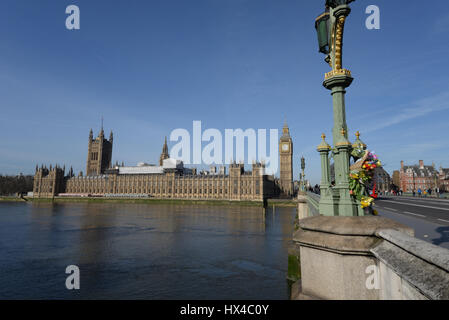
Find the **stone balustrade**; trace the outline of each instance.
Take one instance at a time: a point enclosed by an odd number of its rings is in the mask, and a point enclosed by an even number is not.
[[[339,217],[311,216],[300,219],[297,223],[297,229],[294,234],[291,252],[296,254],[296,260],[289,256],[289,261],[296,261],[299,267],[298,274],[299,279],[292,287],[292,299],[321,299],[350,300],[355,299],[378,300],[425,299],[449,299],[449,251],[415,238],[413,230],[387,218],[371,216],[363,217]]]

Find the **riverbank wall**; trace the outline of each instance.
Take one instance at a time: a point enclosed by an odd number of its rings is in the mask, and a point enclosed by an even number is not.
[[[43,198],[38,198],[26,197],[22,198],[16,197],[0,197],[0,202],[24,202],[28,201],[37,202],[76,203],[82,202],[95,203],[131,203],[154,204],[166,204],[189,205],[206,205],[229,206],[233,205],[242,206],[249,206],[264,207],[264,202],[258,201],[241,201],[219,200],[184,199],[166,199],[144,198],[107,198],[103,197],[99,198],[91,197],[65,197]],[[266,206],[287,207],[296,207],[296,202],[293,200],[288,200],[268,199],[265,204]]]

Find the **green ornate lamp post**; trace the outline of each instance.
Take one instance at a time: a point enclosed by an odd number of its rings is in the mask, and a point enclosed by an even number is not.
[[[349,70],[343,68],[342,56],[343,50],[343,35],[346,18],[352,12],[348,4],[355,0],[326,0],[326,11],[316,19],[315,24],[318,36],[319,47],[319,51],[326,55],[325,61],[332,67],[331,71],[325,74],[325,79],[323,84],[326,89],[330,90],[333,98],[333,116],[334,120],[333,137],[334,148],[332,149],[335,171],[335,185],[331,186],[330,178],[328,174],[329,162],[328,154],[330,150],[326,149],[327,144],[324,140],[317,150],[321,153],[322,173],[326,175],[322,180],[321,191],[320,213],[324,215],[333,216],[355,216],[359,215],[359,211],[357,207],[357,202],[350,196],[349,189],[349,176],[350,158],[352,146],[348,139],[348,128],[346,123],[345,100],[346,89],[351,85],[353,79]]]
[[[305,180],[305,158],[303,157],[301,157],[301,177],[300,190],[301,192],[305,192],[306,191]]]

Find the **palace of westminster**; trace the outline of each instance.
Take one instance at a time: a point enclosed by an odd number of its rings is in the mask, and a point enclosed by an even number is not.
[[[212,167],[208,173],[197,173],[195,168],[186,168],[182,161],[170,158],[166,138],[159,161],[159,165],[140,163],[136,166],[132,167],[116,164],[112,165],[113,136],[112,132],[107,140],[102,127],[98,136],[94,139],[92,129],[89,136],[86,172],[85,176],[81,171],[77,177],[71,168],[66,174],[65,167],[56,166],[48,168],[44,166],[37,167],[34,179],[33,196],[38,198],[69,197],[113,197],[131,198],[140,197],[166,199],[230,200],[237,201],[263,201],[268,198],[279,197],[291,198],[294,194],[293,179],[293,145],[288,126],[285,123],[279,145],[280,161],[280,179],[275,179],[273,175],[265,175],[265,165],[260,163],[253,163],[251,172],[245,171],[243,163],[230,163],[228,175],[225,167]]]

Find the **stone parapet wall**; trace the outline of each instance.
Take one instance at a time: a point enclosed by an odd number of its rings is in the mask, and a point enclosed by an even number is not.
[[[413,230],[387,218],[370,216],[364,217],[332,217],[316,216],[299,220],[298,228],[293,237],[293,244],[297,247],[301,278],[295,286],[300,291],[292,292],[292,298],[294,299],[371,300],[429,299],[449,299],[449,250],[432,245],[415,238]]]
[[[309,212],[310,216],[318,216],[320,215],[319,210],[320,195],[319,195],[312,193],[309,192],[307,195],[307,201],[309,209]]]
[[[433,245],[400,232],[393,230],[381,230],[377,234],[383,241],[377,246],[370,250],[372,254],[376,257],[380,280],[380,299],[418,299],[449,300],[449,250]]]

